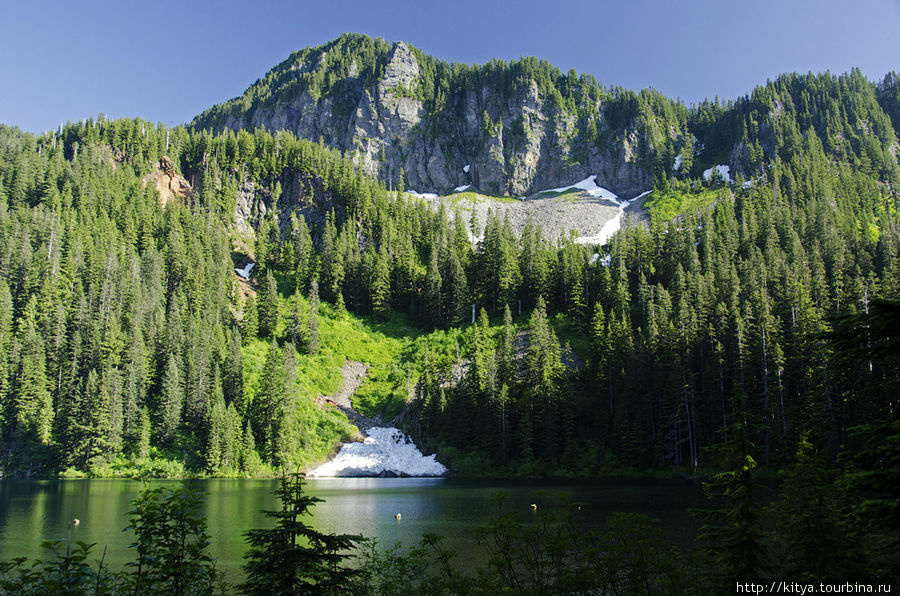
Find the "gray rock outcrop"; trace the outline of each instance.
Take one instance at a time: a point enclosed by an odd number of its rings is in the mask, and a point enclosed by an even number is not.
[[[297,84],[298,92],[281,94],[278,100],[259,101],[248,109],[231,109],[216,122],[199,117],[194,126],[233,129],[263,127],[270,130],[284,129],[311,140],[319,140],[348,154],[367,174],[381,178],[392,189],[403,183],[407,189],[444,194],[459,186],[470,184],[484,193],[507,196],[523,196],[597,175],[597,183],[622,196],[636,195],[652,186],[652,174],[640,151],[647,149],[649,140],[641,137],[636,121],[615,129],[606,122],[600,99],[579,117],[550,98],[533,79],[503,92],[496,81],[484,80],[480,84],[455,89],[440,113],[429,113],[420,88],[424,80],[423,67],[415,51],[402,41],[391,46],[382,70],[374,79],[354,62],[339,81],[340,91],[321,94]],[[330,52],[342,52],[339,41],[307,61],[282,70],[273,85],[288,85],[294,73],[309,72],[324,63]],[[601,134],[586,134],[587,126]]]

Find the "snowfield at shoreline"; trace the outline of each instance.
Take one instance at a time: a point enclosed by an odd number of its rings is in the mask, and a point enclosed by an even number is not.
[[[387,476],[391,477],[408,476],[420,477],[441,476],[447,471],[445,466],[436,461],[434,455],[424,456],[415,445],[403,432],[396,428],[374,427],[367,431],[367,436],[363,442],[344,443],[335,458],[307,474],[311,477],[368,477]]]

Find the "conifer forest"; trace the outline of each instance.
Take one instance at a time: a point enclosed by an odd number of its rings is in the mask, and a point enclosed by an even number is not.
[[[39,135],[0,125],[0,471],[5,478],[98,477],[281,477],[282,512],[270,512],[281,529],[248,531],[251,552],[240,587],[223,588],[205,553],[203,520],[192,518],[192,489],[147,492],[133,505],[140,566],[128,577],[75,569],[87,556],[31,576],[10,564],[0,567],[1,589],[64,592],[67,584],[39,584],[55,576],[88,593],[268,593],[269,579],[292,557],[280,547],[309,542],[316,564],[285,578],[277,593],[497,593],[688,593],[698,589],[691,577],[732,591],[736,578],[898,578],[900,407],[900,75],[871,83],[861,73],[782,75],[736,100],[687,106],[655,92],[613,88],[534,59],[461,68],[415,52],[423,72],[408,92],[430,117],[422,138],[442,138],[460,126],[455,108],[476,81],[508,99],[532,82],[551,110],[578,123],[572,146],[586,151],[636,130],[636,160],[650,183],[642,211],[602,246],[551,233],[531,219],[520,230],[494,209],[480,222],[406,192],[404,170],[365,172],[357,154],[326,141],[250,124],[253,110],[271,109],[287,93],[305,91],[347,113],[356,97],[345,82],[351,63],[370,84],[383,75],[390,45],[348,36],[340,63],[298,56],[321,66],[284,85],[287,67],[278,67],[238,98],[179,126],[97,116]],[[343,553],[364,543],[359,536],[319,536],[296,518],[314,504],[294,473],[318,466],[360,433],[344,413],[321,399],[340,390],[345,361],[362,361],[369,375],[352,399],[359,414],[392,421],[459,478],[595,478],[625,473],[702,478],[716,506],[698,514],[700,553],[677,558],[649,520],[624,514],[611,521],[602,538],[576,539],[562,517],[547,522],[544,533],[501,516],[484,530],[494,548],[478,582],[452,568],[434,535],[407,553],[372,551],[347,568]],[[195,548],[165,568],[167,541],[153,543],[149,527],[172,539],[165,515],[179,516]],[[527,556],[527,543],[545,546],[548,566],[542,576]],[[753,493],[757,482],[777,484],[778,499],[764,506]],[[485,109],[482,133],[489,138],[498,120]],[[703,171],[728,162],[735,179]],[[224,126],[245,111],[247,127]]]

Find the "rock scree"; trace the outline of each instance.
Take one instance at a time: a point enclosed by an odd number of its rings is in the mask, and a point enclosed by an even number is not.
[[[321,406],[329,405],[342,411],[355,426],[363,433],[369,429],[378,426],[384,426],[385,422],[380,415],[368,417],[363,415],[356,411],[352,404],[351,397],[367,377],[369,366],[357,361],[347,360],[341,370],[343,381],[342,387],[336,394],[329,396],[322,396],[317,399],[317,403]]]

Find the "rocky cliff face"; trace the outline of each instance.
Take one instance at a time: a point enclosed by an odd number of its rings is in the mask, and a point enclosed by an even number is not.
[[[164,206],[177,199],[182,199],[193,194],[194,190],[188,181],[177,173],[173,163],[166,155],[160,161],[158,170],[145,176],[142,182],[144,189],[149,185],[154,186],[159,194],[161,204]]]
[[[281,192],[277,197],[270,185],[246,180],[239,185],[235,207],[235,224],[237,233],[244,238],[253,238],[265,218],[273,218],[282,233],[289,233],[292,215],[303,215],[305,221],[315,229],[320,228],[324,223],[327,213],[333,209],[340,218],[344,218],[344,208],[324,187],[322,178],[318,175],[300,175],[295,172],[286,171],[277,182],[281,185]]]
[[[506,89],[488,77],[468,77],[477,84],[462,84],[448,75],[452,85],[428,98],[422,87],[432,84],[434,64],[422,62],[421,54],[401,41],[392,45],[381,60],[361,65],[354,59],[342,74],[325,65],[336,59],[331,53],[349,51],[338,42],[279,69],[269,83],[275,91],[266,97],[248,95],[222,110],[215,108],[195,119],[194,126],[219,130],[263,127],[273,131],[283,129],[312,140],[319,140],[352,156],[367,174],[379,177],[392,189],[401,185],[422,192],[446,193],[467,183],[488,194],[519,196],[567,184],[595,175],[598,183],[627,198],[650,188],[653,180],[649,157],[657,148],[637,131],[637,117],[613,127],[607,120],[602,99],[594,99],[574,110],[565,108],[551,98],[548,89],[533,79]],[[338,79],[325,94],[299,80],[318,70]]]
[[[601,85],[591,77],[561,70],[536,58],[469,66],[442,62],[402,42],[392,43],[358,34],[345,34],[330,43],[297,51],[236,98],[208,109],[191,123],[194,129],[253,129],[286,130],[337,149],[389,187],[445,194],[468,183],[481,193],[519,197],[596,176],[596,183],[627,199],[674,178],[702,180],[704,170],[727,165],[735,182],[761,179],[776,156],[787,162],[802,149],[810,127],[820,136],[827,156],[837,164],[875,163],[884,180],[895,177],[898,142],[892,121],[900,122],[897,78],[890,76],[876,86],[856,72],[835,79],[832,75],[783,75],[732,103],[706,102],[689,108],[651,89],[636,92]],[[689,156],[686,169],[675,167],[676,156]]]

